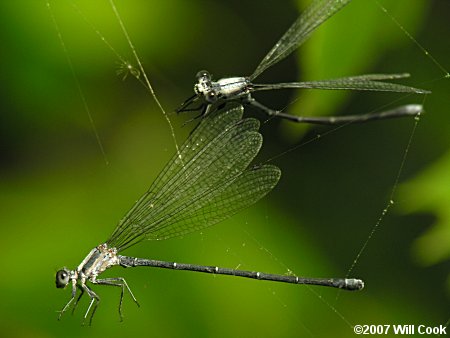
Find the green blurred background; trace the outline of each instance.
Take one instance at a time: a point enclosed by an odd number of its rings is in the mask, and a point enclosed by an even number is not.
[[[50,1],[51,11],[45,1],[1,1],[0,20],[2,74],[1,91],[0,245],[3,262],[1,277],[0,336],[5,337],[118,337],[142,335],[160,337],[349,337],[355,324],[422,324],[432,326],[448,323],[450,290],[450,151],[449,80],[443,77],[450,66],[449,24],[450,4],[447,0],[385,0],[380,2],[445,68],[441,69],[372,1],[356,0],[318,30],[298,52],[261,75],[260,82],[281,82],[318,79],[367,73],[410,72],[413,76],[402,83],[434,91],[425,98],[382,93],[328,93],[314,91],[266,93],[258,97],[269,106],[304,115],[362,113],[408,103],[424,103],[427,113],[420,121],[402,171],[394,205],[373,234],[350,275],[365,279],[366,290],[353,293],[169,270],[113,268],[104,275],[126,277],[141,305],[138,309],[127,296],[124,303],[125,322],[120,322],[117,311],[119,289],[95,287],[102,299],[92,327],[80,326],[87,299],[81,303],[77,312],[57,322],[57,312],[70,297],[70,291],[55,289],[54,273],[63,266],[75,268],[91,248],[107,239],[119,219],[145,190],[175,151],[168,125],[146,89],[131,76],[116,75],[120,60],[95,32],[100,32],[120,56],[134,64],[132,54],[108,1]],[[181,239],[142,243],[125,251],[127,255],[279,273],[323,277],[344,277],[386,206],[415,121],[406,119],[345,127],[273,160],[283,171],[282,180],[273,193],[253,207],[216,226]],[[217,77],[249,74],[309,1],[145,1],[116,1],[118,9],[157,94],[166,110],[170,113],[191,93],[196,71],[205,68]],[[260,116],[266,144],[258,160],[272,158],[332,128],[307,128]],[[183,127],[183,121],[193,116],[170,115],[179,144],[188,134],[192,124]],[[103,156],[76,84],[78,83],[105,152]],[[70,57],[75,77],[66,58]]]

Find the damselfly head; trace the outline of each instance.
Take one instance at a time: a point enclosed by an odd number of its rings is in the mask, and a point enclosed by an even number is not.
[[[213,87],[211,79],[211,75],[207,71],[203,70],[198,72],[196,76],[197,80],[197,82],[194,87],[194,89],[195,93],[199,96],[204,97],[207,102],[212,103],[216,102],[218,98],[216,91]]]
[[[202,71],[199,71],[196,75],[197,80],[204,79],[209,79],[209,81],[211,80],[211,76],[209,72],[205,70],[200,70]]]
[[[64,267],[64,268],[56,272],[56,287],[59,288],[64,288],[68,285],[70,278],[71,273],[70,272],[67,268]]]

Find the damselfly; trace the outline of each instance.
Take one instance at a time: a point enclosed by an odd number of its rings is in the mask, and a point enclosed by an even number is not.
[[[204,70],[197,73],[197,82],[194,86],[195,94],[189,98],[178,108],[176,112],[193,111],[200,111],[202,117],[228,102],[237,102],[244,105],[253,107],[271,116],[275,116],[296,122],[332,125],[336,124],[365,122],[374,120],[418,115],[423,109],[422,105],[412,104],[401,106],[388,111],[366,114],[335,117],[308,117],[292,115],[268,107],[255,100],[251,94],[257,91],[262,91],[284,89],[310,89],[343,90],[377,91],[409,93],[414,94],[426,94],[430,91],[382,81],[386,80],[394,80],[409,77],[408,73],[398,74],[369,74],[317,81],[281,83],[271,84],[259,84],[253,82],[263,71],[284,59],[307,40],[310,36],[320,25],[350,2],[352,0],[314,0],[279,40],[262,60],[253,73],[246,77],[232,77],[224,78],[214,81],[209,73]],[[192,106],[200,102],[198,106]]]
[[[149,189],[136,203],[119,223],[108,240],[91,250],[87,256],[75,270],[64,268],[56,272],[56,287],[63,288],[70,284],[72,288],[71,298],[60,312],[59,318],[72,304],[74,310],[85,292],[90,298],[90,304],[84,315],[91,322],[100,300],[99,296],[86,283],[117,286],[122,289],[119,305],[119,314],[122,319],[122,304],[124,292],[128,291],[137,305],[137,301],[124,278],[98,278],[106,269],[118,265],[125,267],[145,266],[219,274],[297,284],[307,284],[333,287],[349,290],[361,290],[365,284],[360,280],[349,278],[306,278],[290,275],[280,275],[210,266],[204,266],[130,257],[119,255],[125,249],[144,240],[160,240],[175,237],[208,227],[231,216],[240,210],[253,204],[263,197],[274,188],[279,180],[281,172],[276,166],[268,164],[250,166],[250,163],[259,152],[262,142],[258,120],[251,118],[242,119],[243,109],[241,105],[224,111],[214,111],[207,115],[161,172]],[[77,298],[77,289],[81,290]]]

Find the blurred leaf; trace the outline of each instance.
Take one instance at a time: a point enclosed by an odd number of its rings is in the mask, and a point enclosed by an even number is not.
[[[414,254],[418,261],[425,265],[436,264],[450,258],[450,172],[450,152],[447,152],[442,158],[414,179],[402,186],[400,193],[400,198],[402,201],[402,208],[408,212],[429,212],[437,217],[436,221],[432,228],[430,229],[417,240],[414,246]]]

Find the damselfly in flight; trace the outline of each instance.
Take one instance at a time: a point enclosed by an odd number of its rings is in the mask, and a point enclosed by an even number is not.
[[[244,105],[251,106],[271,116],[277,116],[295,122],[333,125],[338,124],[364,122],[373,120],[409,116],[415,116],[421,112],[423,108],[420,104],[404,105],[388,111],[359,115],[335,117],[307,117],[292,115],[267,107],[254,99],[251,94],[257,91],[262,91],[284,89],[310,89],[374,91],[397,92],[416,94],[426,94],[431,92],[411,87],[382,81],[387,80],[394,80],[409,77],[408,73],[398,74],[370,74],[317,81],[281,83],[271,84],[259,84],[253,82],[260,74],[289,55],[307,40],[310,36],[320,25],[350,2],[352,0],[313,0],[309,7],[305,10],[268,53],[250,76],[246,77],[234,77],[224,78],[214,81],[208,71],[201,71],[197,73],[197,82],[194,87],[195,94],[189,98],[178,108],[176,112],[193,111],[200,111],[202,117],[228,102],[237,102]]]
[[[145,266],[210,273],[297,284],[306,284],[326,286],[349,290],[361,290],[365,284],[360,280],[349,278],[306,278],[289,275],[280,275],[210,266],[204,266],[130,257],[119,255],[125,249],[144,240],[160,240],[175,237],[208,227],[231,216],[240,210],[253,204],[263,197],[274,188],[279,180],[281,172],[275,165],[249,165],[259,151],[262,143],[258,120],[251,118],[242,119],[243,109],[241,105],[224,111],[217,110],[207,115],[161,172],[150,188],[136,203],[119,223],[107,241],[91,250],[87,256],[75,270],[64,268],[56,272],[56,287],[63,288],[70,284],[72,288],[71,298],[60,312],[59,318],[72,304],[74,310],[85,292],[90,298],[90,304],[84,316],[91,322],[100,300],[98,295],[86,283],[117,286],[122,289],[119,305],[119,314],[122,319],[122,304],[124,292],[129,292],[134,302],[138,303],[124,278],[98,278],[106,269],[118,265],[125,267]],[[80,291],[77,298],[77,287]]]

